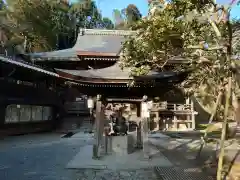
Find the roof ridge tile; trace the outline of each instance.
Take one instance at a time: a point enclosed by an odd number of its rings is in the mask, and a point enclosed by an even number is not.
[[[128,30],[116,30],[100,29],[80,29],[80,33],[83,33],[83,35],[109,35],[124,36],[128,36],[133,35],[137,32],[136,31]]]

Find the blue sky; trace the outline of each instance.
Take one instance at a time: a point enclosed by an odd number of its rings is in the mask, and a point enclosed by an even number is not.
[[[147,0],[95,0],[98,7],[101,11],[103,16],[106,17],[108,17],[112,19],[113,17],[112,13],[113,9],[118,9],[120,10],[126,7],[127,7],[128,4],[135,4],[143,15],[145,16],[147,14],[148,8],[147,4]],[[231,13],[233,18],[239,18],[240,20],[240,6],[235,6],[232,11]],[[232,0],[217,0],[218,3],[225,4],[229,3]],[[73,2],[74,2],[74,0],[70,0]]]

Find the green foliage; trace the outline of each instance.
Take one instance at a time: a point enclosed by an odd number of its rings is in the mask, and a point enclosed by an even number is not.
[[[113,13],[114,23],[115,27],[119,25],[120,24],[124,24],[124,19],[121,12],[119,11],[121,10],[115,9],[114,8]]]
[[[107,29],[113,29],[114,27],[114,25],[110,19],[105,17],[105,18],[102,19],[103,23],[102,21],[103,25],[103,27]]]
[[[111,21],[106,19],[103,19],[95,4],[92,0],[80,0],[72,4],[65,3],[67,1],[47,0],[30,0],[32,1],[24,0],[10,0],[6,2],[8,4],[7,8],[3,9],[1,13],[1,19],[6,23],[2,23],[2,27],[8,36],[8,40],[13,39],[19,39],[18,43],[23,44],[25,39],[26,50],[27,52],[40,51],[49,51],[57,49],[62,49],[69,48],[73,46],[77,37],[77,33],[79,28],[112,28]],[[13,47],[17,41],[12,41],[15,43],[10,43]]]
[[[115,28],[118,29],[126,30],[129,29],[135,29],[136,23],[141,20],[142,16],[142,15],[137,7],[133,4],[129,4],[128,6],[120,11],[115,9],[113,12],[113,13],[115,20]]]
[[[125,11],[128,23],[132,23],[140,20],[142,16],[140,12],[137,7],[133,4],[129,4],[126,9]]]
[[[233,26],[233,40],[232,44],[233,48],[233,53],[234,55],[238,55],[239,57],[240,53],[240,20],[238,19],[239,20],[235,20],[232,22]]]
[[[226,47],[231,38],[228,29],[228,23],[225,23],[226,18],[223,10],[216,9],[222,6],[215,5],[212,1],[175,0],[173,0],[168,3],[164,3],[161,8],[154,8],[147,17],[138,22],[136,36],[130,38],[123,45],[123,50],[121,56],[121,63],[122,67],[132,67],[132,75],[140,75],[145,74],[151,69],[160,71],[164,71],[169,60],[175,57],[182,57],[189,60],[188,64],[174,67],[173,71],[182,71],[191,70],[192,72],[188,77],[181,85],[184,89],[186,93],[195,95],[202,105],[207,108],[212,106],[216,100],[217,94],[224,88],[232,66],[230,60],[226,60],[227,55],[231,54]],[[221,112],[218,116],[222,117]],[[222,105],[219,110],[223,109]]]

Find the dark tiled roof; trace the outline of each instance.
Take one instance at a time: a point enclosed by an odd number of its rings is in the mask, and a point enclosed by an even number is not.
[[[130,76],[130,68],[126,68],[123,70],[120,68],[119,63],[115,63],[114,65],[106,68],[100,69],[82,70],[72,70],[56,69],[56,70],[76,76],[94,79],[114,79],[125,80],[129,80],[133,78],[131,77]],[[171,72],[160,72],[150,71],[148,75],[146,76],[154,76],[160,78],[165,78],[170,77],[175,75],[175,73]]]
[[[89,29],[85,30],[79,32],[78,39],[74,47],[73,48],[77,50],[86,51],[96,52],[109,53],[115,53],[117,56],[121,49],[121,45],[125,40],[126,36],[133,35],[134,31],[114,30],[100,30]]]
[[[38,67],[36,66],[23,61],[19,61],[13,60],[9,58],[1,56],[0,57],[0,63],[4,63],[11,64],[16,66],[25,68],[31,70],[39,72],[50,75],[51,76],[59,77],[60,76],[56,73],[49,71],[46,70],[40,67]]]
[[[78,58],[76,50],[75,50],[71,48],[72,49],[67,49],[55,51],[48,52],[36,53],[29,54],[29,55],[33,61],[34,60],[38,61],[45,60],[70,60],[75,61],[80,59]]]
[[[116,57],[118,55],[121,49],[121,45],[124,41],[127,35],[128,36],[132,35],[135,33],[134,31],[116,30],[91,29],[83,29],[79,32],[77,40],[73,48],[55,51],[49,52],[35,53],[29,54],[32,58],[34,60],[79,60],[78,55],[78,51],[92,52],[99,53],[108,53],[112,54]]]

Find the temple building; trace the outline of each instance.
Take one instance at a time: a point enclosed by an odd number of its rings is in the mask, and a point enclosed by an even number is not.
[[[111,97],[142,97],[143,95],[154,96],[159,96],[163,95],[171,89],[173,89],[175,84],[183,80],[185,73],[178,74],[170,71],[168,72],[159,72],[151,71],[148,75],[139,77],[130,77],[130,68],[121,69],[118,62],[122,44],[128,36],[132,36],[136,33],[134,31],[118,30],[87,29],[81,29],[75,44],[72,48],[68,49],[49,52],[35,53],[27,55],[27,58],[38,65],[50,68],[54,70],[58,74],[60,78],[64,79],[66,84],[68,84],[76,89],[81,93],[93,96],[99,94]],[[133,80],[135,81],[135,85],[129,87],[129,82]],[[161,93],[158,92],[161,88]]]
[[[75,44],[72,48],[47,52],[27,54],[23,55],[24,59],[37,65],[51,70],[58,75],[58,85],[66,87],[61,92],[61,96],[64,103],[67,114],[71,114],[71,118],[66,120],[68,122],[73,121],[79,121],[78,116],[84,112],[88,113],[86,106],[86,101],[83,95],[92,96],[96,97],[98,93],[107,98],[129,99],[141,99],[145,94],[150,98],[158,97],[162,101],[170,103],[185,103],[185,98],[180,90],[175,87],[176,84],[181,82],[186,77],[187,73],[176,73],[171,71],[171,67],[177,64],[186,62],[182,59],[173,59],[168,61],[167,69],[170,69],[169,71],[160,72],[154,71],[150,71],[146,76],[130,77],[130,68],[121,69],[119,65],[119,60],[122,44],[128,36],[134,36],[135,31],[117,30],[91,29],[81,29]],[[135,82],[133,86],[128,86],[131,81]]]
[[[59,75],[53,71],[47,70],[39,66],[30,64],[25,62],[20,59],[10,59],[6,57],[0,57],[0,79],[1,83],[0,94],[0,136],[9,135],[21,134],[40,131],[46,131],[57,127],[57,115],[62,107],[62,103],[59,97],[59,93],[55,86],[58,79]]]

